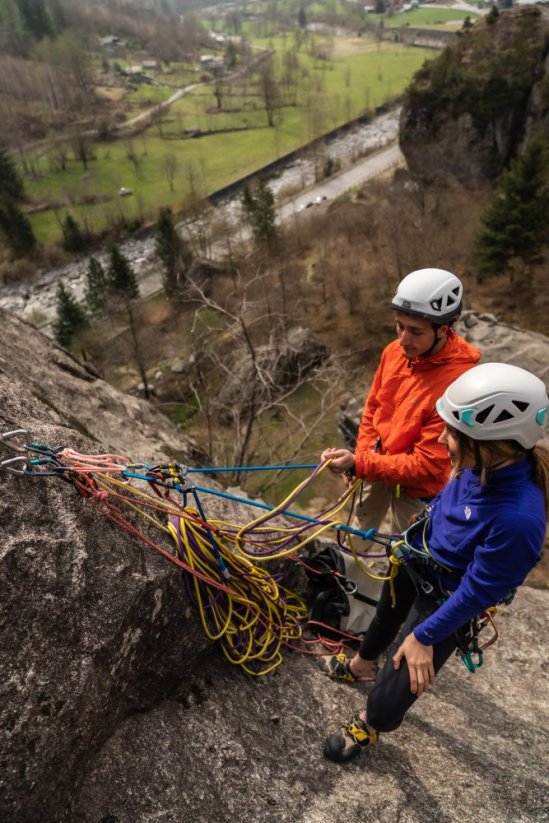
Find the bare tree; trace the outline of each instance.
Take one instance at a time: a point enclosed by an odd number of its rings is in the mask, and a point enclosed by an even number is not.
[[[275,127],[275,113],[280,107],[279,92],[278,83],[276,79],[272,59],[262,64],[259,73],[259,85],[260,91],[265,107],[269,127]]]
[[[216,80],[213,87],[213,91],[217,106],[218,111],[222,111],[222,106],[224,93],[224,89],[223,85],[220,80]]]
[[[81,161],[83,166],[87,171],[89,162],[94,158],[94,154],[92,145],[82,133],[77,132],[72,136],[71,145],[75,160]]]
[[[174,182],[180,167],[177,156],[172,152],[164,155],[162,159],[162,164],[169,186],[171,192],[173,193],[175,189]]]
[[[64,140],[54,141],[49,151],[50,163],[51,170],[55,172],[66,171],[68,159],[68,146]]]
[[[135,150],[132,139],[125,141],[125,148],[126,156],[132,165],[135,176],[139,178],[139,159]]]
[[[303,329],[296,330],[283,312],[269,273],[258,272],[245,281],[241,273],[237,272],[238,287],[222,297],[219,287],[214,298],[208,285],[188,277],[185,299],[195,303],[194,346],[197,368],[192,387],[198,405],[208,425],[211,459],[238,467],[252,464],[258,452],[280,462],[286,462],[300,454],[328,413],[332,415],[341,395],[343,370],[340,365],[329,357],[327,349],[319,343],[317,348],[303,349],[298,341],[311,339]],[[319,395],[319,402],[310,404],[311,412],[297,415],[293,410],[294,399],[304,388]],[[219,429],[229,425],[233,434],[229,445],[219,434]],[[231,481],[240,482],[243,478],[237,469]],[[288,437],[288,427],[296,430]]]

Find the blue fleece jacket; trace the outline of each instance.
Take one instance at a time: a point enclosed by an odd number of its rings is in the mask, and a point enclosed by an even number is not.
[[[440,642],[488,607],[500,601],[513,589],[519,586],[540,558],[546,527],[544,499],[541,489],[533,480],[532,457],[528,455],[519,462],[491,472],[485,485],[481,486],[475,470],[467,469],[458,478],[451,480],[432,503],[432,510],[426,533],[426,540],[433,557],[456,573],[443,575],[443,585],[453,593],[433,614],[414,629],[415,638],[426,646]],[[421,534],[411,537],[413,545],[421,547]]]

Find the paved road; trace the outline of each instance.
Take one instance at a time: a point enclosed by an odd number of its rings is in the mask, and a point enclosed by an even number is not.
[[[317,197],[332,200],[375,177],[379,176],[404,163],[404,158],[396,141],[395,143],[376,152],[344,171],[317,185],[284,204],[279,210],[279,219],[283,222],[301,211],[310,203],[314,203]]]
[[[285,202],[277,211],[278,222],[283,223],[292,219],[296,220],[311,213],[313,208],[318,207],[316,201],[321,200],[319,205],[323,206],[348,191],[403,164],[405,160],[396,141],[389,146],[379,150],[342,172],[319,184],[302,191],[299,195]],[[161,276],[158,270],[149,273],[139,279],[140,292],[142,296],[149,296],[161,290]],[[233,238],[236,242],[245,243],[251,239],[251,230],[247,223],[241,221],[236,232],[237,237]],[[226,257],[226,242],[213,246],[211,255],[214,259]],[[311,209],[306,207],[311,204]]]
[[[314,204],[317,198],[327,198],[320,203],[324,207],[332,200],[349,190],[404,163],[404,159],[395,141],[386,147],[376,151],[342,172],[319,184],[302,191],[298,195],[282,204],[278,211],[278,220],[282,223],[292,219],[305,219],[317,206],[306,209],[308,203]],[[87,260],[83,259],[71,263],[63,269],[44,273],[32,286],[19,284],[11,290],[6,284],[0,290],[0,306],[25,318],[37,312],[43,317],[40,327],[46,334],[51,334],[51,324],[56,312],[56,289],[58,280],[62,279],[67,283],[78,300],[83,300]],[[143,240],[129,240],[135,252],[130,261],[138,273],[141,296],[149,296],[161,290],[160,268],[154,254],[154,238]],[[251,233],[247,223],[241,219],[232,239],[234,253],[234,243],[249,241]],[[226,244],[220,244],[212,250],[212,257],[223,258],[226,254]],[[129,254],[129,249],[123,247],[123,252]]]

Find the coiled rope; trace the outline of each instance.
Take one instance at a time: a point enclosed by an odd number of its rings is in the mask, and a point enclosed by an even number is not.
[[[187,477],[193,471],[178,463],[151,465],[134,462],[120,454],[81,454],[67,447],[54,448],[38,443],[27,443],[28,434],[24,429],[2,435],[3,442],[18,453],[18,457],[0,461],[0,469],[35,478],[56,476],[72,484],[83,499],[103,516],[141,541],[181,570],[186,594],[196,607],[206,636],[219,644],[227,660],[254,676],[266,674],[281,664],[283,646],[310,653],[301,633],[308,609],[303,599],[283,586],[280,574],[269,573],[262,564],[285,557],[301,562],[299,554],[310,542],[330,529],[335,529],[343,550],[342,536],[358,535],[382,543],[383,553],[369,556],[385,556],[392,537],[353,529],[341,518],[341,512],[354,495],[361,481],[356,481],[334,504],[314,518],[292,512],[290,507],[327,467],[330,461],[321,464],[278,505],[273,507],[192,484]],[[206,518],[198,495],[199,491],[227,496],[234,500],[265,508],[265,512],[243,526]],[[141,517],[171,539],[172,551],[143,532],[133,521]],[[298,520],[296,524],[281,523],[282,516]],[[360,565],[359,553],[350,549]],[[374,575],[362,564],[365,574]],[[181,500],[174,499],[175,494],[181,495]]]

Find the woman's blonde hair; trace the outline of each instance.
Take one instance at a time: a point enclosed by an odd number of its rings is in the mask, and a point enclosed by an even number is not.
[[[537,485],[541,488],[545,498],[546,512],[549,518],[549,447],[545,444],[538,443],[532,450],[534,461],[534,478]]]

